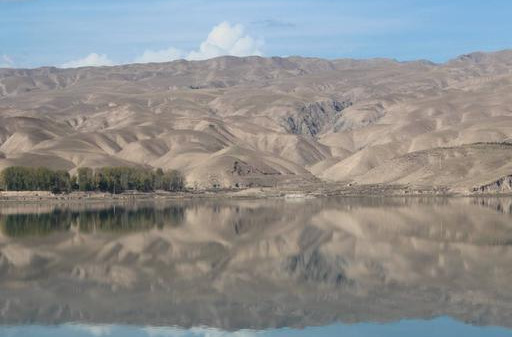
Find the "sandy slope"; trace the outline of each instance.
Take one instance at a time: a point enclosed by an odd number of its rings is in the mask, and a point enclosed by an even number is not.
[[[465,192],[512,174],[508,161],[512,155],[512,147],[493,144],[486,146],[475,143],[512,143],[512,50],[494,53],[475,53],[438,65],[426,61],[400,62],[385,59],[332,61],[303,58],[222,57],[205,61],[129,65],[112,67],[68,69],[42,68],[29,70],[0,68],[0,167],[12,165],[42,165],[72,170],[78,166],[143,165],[184,170],[190,186],[211,187],[214,183],[224,186],[269,185],[319,180],[364,183],[399,183],[450,186]],[[448,160],[454,156],[464,160]],[[509,189],[503,185],[496,190]]]

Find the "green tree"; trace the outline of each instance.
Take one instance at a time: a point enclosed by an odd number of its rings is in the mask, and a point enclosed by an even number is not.
[[[93,170],[91,168],[87,167],[82,167],[77,169],[77,179],[78,189],[81,191],[91,191],[95,189],[94,174]]]
[[[185,179],[181,172],[177,170],[172,170],[165,172],[163,179],[163,186],[165,190],[170,191],[174,191],[174,192],[183,190],[185,186]]]
[[[64,170],[58,170],[58,171],[53,172],[52,183],[49,190],[53,193],[71,192],[71,178],[68,172]]]
[[[6,190],[15,191],[19,191],[26,190],[27,185],[26,182],[28,175],[28,171],[25,167],[14,166],[13,167],[9,167],[3,170],[2,174],[4,182],[5,188]]]
[[[164,171],[160,168],[159,168],[155,171],[154,175],[154,179],[153,184],[155,190],[160,190],[164,188]]]
[[[30,190],[51,191],[55,193],[68,192],[78,188],[81,191],[91,191],[96,190],[113,193],[122,193],[123,191],[135,189],[139,191],[148,192],[160,189],[164,189],[170,191],[179,191],[184,189],[185,183],[184,176],[178,170],[171,170],[165,172],[161,169],[154,170],[147,168],[115,167],[106,167],[98,168],[94,170],[86,167],[78,168],[76,176],[71,177],[67,171],[63,170],[58,170],[54,171],[44,167],[32,168],[17,166],[13,166],[3,170],[0,175],[0,188],[17,191]]]
[[[71,189],[71,180],[68,172],[63,170],[57,171],[53,171],[49,169],[40,167],[38,168],[31,168],[16,166],[7,168],[2,171],[2,178],[4,189],[15,191],[51,191],[56,193],[65,192],[69,192]]]
[[[0,190],[6,190],[6,185],[4,171],[0,172]]]

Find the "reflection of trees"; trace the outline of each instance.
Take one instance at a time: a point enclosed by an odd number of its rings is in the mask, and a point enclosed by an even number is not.
[[[76,227],[83,232],[101,231],[114,232],[123,232],[145,230],[153,228],[162,228],[165,226],[178,226],[183,222],[185,210],[183,206],[172,206],[160,209],[152,207],[146,207],[134,209],[122,207],[115,207],[97,210],[84,210],[56,209],[48,213],[37,213],[0,215],[0,229],[6,235],[12,237],[38,236],[60,231],[67,231],[72,227]]]

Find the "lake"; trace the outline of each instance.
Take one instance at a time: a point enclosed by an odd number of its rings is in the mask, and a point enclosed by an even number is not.
[[[357,198],[163,201],[92,204],[7,204],[0,207],[0,336],[360,336],[512,336],[512,199],[501,198]]]

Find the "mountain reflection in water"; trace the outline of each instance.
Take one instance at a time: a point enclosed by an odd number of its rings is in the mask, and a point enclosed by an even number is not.
[[[30,329],[39,329],[37,335],[87,327],[108,335],[114,329],[129,329],[132,336],[139,336],[136,326],[176,326],[181,328],[157,328],[153,330],[190,328],[175,336],[194,336],[192,327],[208,326],[212,336],[246,336],[242,333],[267,329],[266,336],[302,336],[309,329],[320,329],[314,335],[334,336],[330,329],[360,336],[373,336],[364,329],[392,329],[401,320],[412,320],[411,326],[421,327],[429,322],[467,330],[467,334],[484,332],[486,336],[503,335],[512,327],[512,205],[511,199],[331,198],[310,200],[198,201],[139,203],[97,206],[77,205],[20,205],[0,207],[0,324],[0,335],[30,335]],[[441,316],[447,316],[473,327],[445,318],[429,320]],[[235,335],[223,333],[246,329]],[[489,325],[502,328],[480,327]]]

